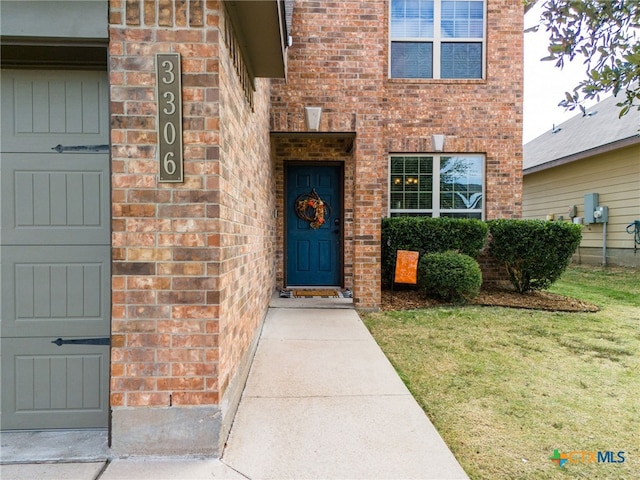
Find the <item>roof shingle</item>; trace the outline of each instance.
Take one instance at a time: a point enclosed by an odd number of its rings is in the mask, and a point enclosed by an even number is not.
[[[619,118],[620,107],[616,105],[621,99],[610,96],[587,110],[586,115],[579,114],[556,126],[554,130],[546,132],[533,140],[525,144],[523,150],[523,169],[525,174],[549,168],[558,164],[576,160],[589,156],[590,151],[608,146],[612,147],[621,142],[625,144],[632,143],[636,140],[640,143],[640,110],[634,107],[624,116]]]

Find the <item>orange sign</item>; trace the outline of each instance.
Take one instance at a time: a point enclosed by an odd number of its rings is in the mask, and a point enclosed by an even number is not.
[[[419,256],[419,252],[412,251],[398,250],[397,255],[394,283],[417,284],[417,269]]]

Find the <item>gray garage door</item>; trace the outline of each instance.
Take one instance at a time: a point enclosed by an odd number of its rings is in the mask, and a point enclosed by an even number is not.
[[[108,417],[110,306],[110,198],[108,142],[108,86],[106,73],[14,70],[2,70],[2,104],[0,178],[0,306],[2,409],[1,425],[3,430],[107,427]]]

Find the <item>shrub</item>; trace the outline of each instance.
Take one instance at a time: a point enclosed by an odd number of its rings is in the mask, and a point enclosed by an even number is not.
[[[444,252],[450,250],[455,250],[475,258],[485,246],[488,230],[486,223],[479,220],[469,219],[436,218],[426,217],[392,217],[382,219],[382,280],[387,286],[391,283],[397,250],[405,250],[418,251],[421,256],[428,253]]]
[[[581,226],[573,223],[536,220],[507,220],[503,219],[487,221],[491,237],[489,250],[490,254],[506,267],[510,280],[517,291],[521,293],[548,288],[555,281],[559,278],[569,264],[572,256],[581,241]]]
[[[477,297],[482,281],[482,274],[477,261],[467,255],[452,251],[427,254],[420,259],[418,267],[418,288],[427,296],[435,296],[444,300],[458,303],[462,303]]]

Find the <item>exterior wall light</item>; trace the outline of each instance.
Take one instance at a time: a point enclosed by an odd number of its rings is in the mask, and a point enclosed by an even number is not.
[[[305,117],[307,129],[311,131],[318,131],[319,129],[321,115],[322,111],[322,107],[305,107]]]
[[[445,135],[441,134],[436,134],[432,135],[432,142],[433,150],[436,152],[442,152],[444,148],[444,145]]]

